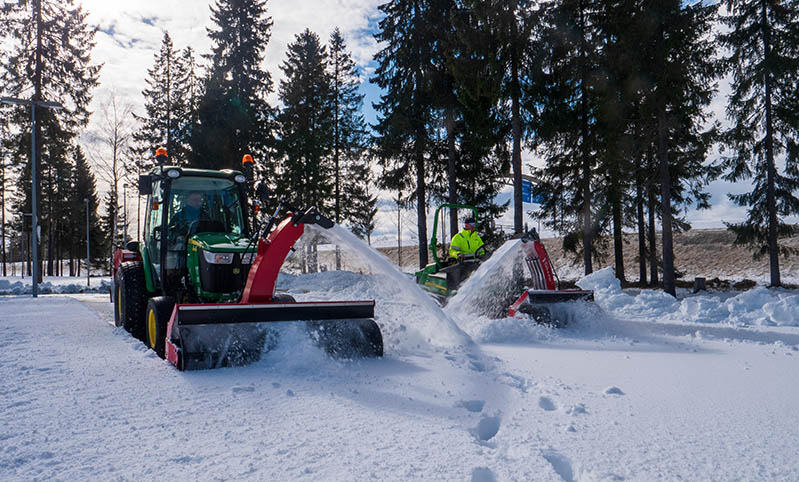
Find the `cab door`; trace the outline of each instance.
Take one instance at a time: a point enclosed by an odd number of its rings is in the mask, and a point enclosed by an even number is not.
[[[144,237],[145,245],[152,268],[153,280],[160,284],[161,264],[161,241],[163,234],[162,221],[164,205],[163,198],[162,184],[160,180],[155,180],[153,184],[152,194],[148,198],[147,215],[145,216]]]

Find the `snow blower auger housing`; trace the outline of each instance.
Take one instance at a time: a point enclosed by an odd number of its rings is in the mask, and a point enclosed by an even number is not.
[[[374,301],[297,302],[289,295],[275,293],[277,277],[283,263],[308,223],[328,229],[335,224],[314,209],[288,209],[284,215],[280,206],[263,226],[248,222],[247,187],[253,180],[239,171],[228,170],[212,171],[161,165],[139,179],[140,194],[147,196],[143,242],[134,241],[116,252],[113,259],[112,294],[116,325],[123,327],[181,370],[245,364],[257,360],[263,349],[275,341],[274,322],[302,322],[315,342],[333,356],[345,358],[383,356],[383,341],[379,327],[374,321]],[[245,155],[244,170],[251,173],[252,158]]]
[[[565,303],[577,301],[593,301],[593,291],[576,289],[560,289],[553,270],[548,254],[534,227],[521,237],[521,249],[523,260],[531,280],[532,287],[527,287],[524,291],[510,307],[508,311],[509,316],[514,317],[518,313],[525,314],[538,323],[559,325],[565,323],[569,310]]]

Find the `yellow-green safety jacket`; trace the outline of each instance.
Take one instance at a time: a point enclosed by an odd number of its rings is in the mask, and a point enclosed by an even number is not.
[[[476,253],[484,244],[479,235],[475,232],[464,229],[462,231],[453,236],[449,253],[450,257],[457,258],[459,254],[469,254]]]

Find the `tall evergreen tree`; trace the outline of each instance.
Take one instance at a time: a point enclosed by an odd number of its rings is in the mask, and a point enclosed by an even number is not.
[[[273,114],[267,99],[273,88],[270,74],[261,67],[264,52],[271,35],[272,19],[266,15],[266,0],[217,0],[211,8],[212,20],[218,29],[208,29],[208,34],[212,42],[212,52],[207,58],[209,66],[197,115],[199,123],[191,129],[192,166],[218,169],[225,168],[239,168],[242,156],[249,153],[260,159],[267,159],[266,153],[271,141],[269,121]]]
[[[182,52],[176,50],[168,32],[164,32],[160,50],[154,57],[153,65],[148,71],[148,76],[145,81],[148,87],[141,92],[144,97],[145,115],[134,115],[141,127],[133,134],[135,163],[138,172],[147,170],[155,164],[154,153],[158,147],[165,147],[170,157],[170,164],[181,165],[187,163],[189,155],[188,137],[190,125],[196,106],[192,105],[192,100],[197,84],[192,50],[188,48]]]
[[[357,92],[361,82],[358,68],[347,47],[339,29],[335,28],[329,39],[329,52],[328,72],[331,84],[332,119],[333,139],[332,152],[334,172],[335,219],[338,224],[345,219],[357,214],[351,205],[353,191],[363,189],[358,184],[371,181],[368,176],[356,175],[368,171],[369,158],[365,155],[367,139],[366,134],[366,124],[361,113],[364,95]]]
[[[92,90],[97,83],[100,66],[91,64],[90,52],[94,45],[95,30],[86,23],[87,13],[70,1],[37,0],[30,3],[30,12],[27,2],[4,6],[3,31],[11,54],[2,58],[0,70],[0,82],[8,96],[22,97],[31,92],[34,100],[58,101],[64,108],[60,111],[37,108],[36,143],[41,189],[38,210],[43,242],[48,254],[48,273],[54,273],[54,257],[74,241],[59,233],[68,231],[64,226],[77,217],[66,211],[63,201],[67,195],[73,166],[68,157],[82,128],[87,125],[89,116],[88,108]],[[16,133],[7,145],[11,147],[12,162],[20,167],[19,189],[15,212],[20,213],[31,212],[31,171],[21,167],[29,164],[31,140],[30,106],[14,108],[10,120]]]
[[[477,37],[481,46],[489,50],[485,54],[485,68],[483,80],[494,83],[494,77],[498,75],[500,82],[500,99],[510,110],[503,110],[504,116],[499,118],[509,122],[511,146],[511,169],[513,177],[513,189],[514,233],[520,233],[523,229],[522,175],[521,151],[529,132],[530,119],[527,113],[537,109],[529,106],[525,110],[526,97],[532,77],[531,73],[538,72],[538,60],[536,56],[536,41],[539,33],[542,9],[535,9],[535,2],[528,0],[465,0],[466,7],[476,14],[479,29],[489,35],[472,36],[472,44]]]
[[[287,57],[281,66],[286,79],[281,80],[278,94],[284,108],[278,113],[279,138],[276,143],[280,168],[280,176],[276,191],[280,196],[301,208],[316,204],[320,209],[330,209],[334,185],[332,154],[334,139],[334,110],[330,76],[328,72],[328,56],[326,47],[321,44],[318,35],[307,29],[295,37],[295,41],[288,45]]]
[[[673,193],[682,194],[684,183],[693,183],[693,191],[701,202],[706,198],[699,188],[708,178],[700,178],[697,183],[697,175],[708,152],[712,133],[701,132],[710,114],[704,109],[711,101],[716,88],[715,80],[718,74],[718,62],[714,60],[716,48],[710,33],[717,6],[698,3],[690,6],[677,0],[644,0],[646,28],[653,34],[647,48],[652,54],[648,73],[653,84],[646,97],[657,122],[656,149],[658,162],[661,211],[664,291],[676,295],[673,244]]]
[[[752,192],[729,196],[737,204],[749,208],[745,222],[727,225],[736,235],[736,243],[754,247],[757,255],[769,254],[770,264],[770,285],[781,286],[779,255],[788,251],[785,246],[779,247],[779,238],[796,234],[796,227],[785,223],[780,217],[799,213],[799,200],[794,193],[799,187],[799,57],[799,0],[724,0],[729,13],[722,18],[729,30],[719,37],[731,53],[725,60],[733,79],[727,114],[734,124],[724,135],[724,144],[733,152],[722,161],[728,181],[754,179]],[[783,155],[786,164],[782,172],[778,170],[777,161]]]
[[[102,227],[98,213],[99,199],[96,189],[96,181],[83,150],[78,146],[74,151],[73,157],[74,167],[74,173],[72,183],[72,193],[69,198],[70,210],[75,216],[77,221],[73,226],[76,232],[74,238],[81,241],[71,246],[70,257],[82,258],[86,250],[85,226],[86,218],[86,201],[88,199],[90,251],[93,259],[105,259],[108,238]],[[81,212],[84,216],[76,216]]]
[[[432,61],[431,47],[435,39],[429,27],[434,23],[430,21],[436,14],[427,0],[392,0],[378,7],[385,15],[379,24],[379,29],[374,38],[385,45],[374,57],[378,64],[373,80],[385,92],[375,106],[378,113],[378,121],[374,128],[376,132],[375,145],[379,162],[383,169],[380,182],[381,186],[396,192],[412,193],[400,203],[406,204],[415,201],[416,205],[420,267],[428,263],[428,251],[426,245],[427,231],[428,179],[435,175],[435,168],[430,158],[435,146],[434,139],[428,130],[433,118],[430,82],[432,75],[429,67]]]
[[[575,250],[581,241],[585,275],[592,273],[595,241],[603,226],[604,219],[595,217],[593,192],[597,182],[594,172],[599,161],[599,148],[596,125],[599,99],[596,89],[600,72],[597,64],[599,35],[596,17],[601,2],[590,0],[557,0],[546,13],[541,42],[544,55],[540,80],[533,86],[532,104],[538,106],[539,114],[535,120],[536,142],[546,161],[546,167],[535,171],[540,180],[539,190],[546,194],[540,215],[550,225],[568,229],[564,247]]]

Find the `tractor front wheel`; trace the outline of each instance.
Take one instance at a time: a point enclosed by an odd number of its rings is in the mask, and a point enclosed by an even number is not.
[[[175,303],[173,297],[160,296],[151,298],[148,302],[146,314],[146,342],[149,347],[154,350],[161,359],[165,358],[165,343],[167,328]]]
[[[125,330],[129,332],[137,339],[144,340],[145,334],[145,312],[147,304],[147,294],[145,282],[143,265],[140,261],[122,263],[118,271],[117,288],[117,313]]]

